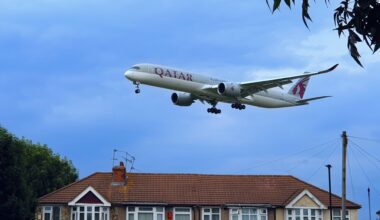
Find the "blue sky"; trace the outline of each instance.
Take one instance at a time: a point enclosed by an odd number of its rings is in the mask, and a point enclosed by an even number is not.
[[[380,210],[380,187],[374,184],[380,181],[379,171],[380,143],[380,105],[378,101],[380,74],[379,54],[372,55],[366,47],[360,47],[365,68],[358,67],[347,53],[345,38],[339,39],[334,31],[332,14],[337,2],[328,7],[323,2],[311,3],[312,22],[309,31],[302,23],[299,3],[291,11],[284,7],[272,16],[264,0],[220,1],[182,1],[166,0],[160,1],[38,0],[34,1],[4,0],[0,2],[0,59],[0,124],[14,134],[47,145],[60,155],[70,158],[83,177],[97,171],[111,171],[112,153],[115,148],[127,151],[136,157],[135,168],[140,172],[242,174],[290,174],[327,189],[327,171],[324,165],[330,162],[333,166],[333,191],[340,194],[340,179],[341,153],[339,136],[344,129],[352,136],[363,137],[371,140],[351,138],[349,153],[350,172],[348,182],[348,197],[363,205],[359,217],[368,218],[366,190],[368,186],[372,187],[372,210]],[[339,68],[330,74],[312,78],[306,96],[332,95],[333,98],[314,102],[308,106],[280,109],[264,109],[251,107],[242,112],[221,103],[222,114],[216,115],[206,113],[208,106],[198,103],[186,108],[174,106],[170,100],[171,91],[142,86],[142,93],[136,96],[132,84],[124,78],[123,72],[132,65],[141,62],[162,64],[234,81],[244,81],[321,70],[339,62]],[[360,153],[355,143],[375,158]]]

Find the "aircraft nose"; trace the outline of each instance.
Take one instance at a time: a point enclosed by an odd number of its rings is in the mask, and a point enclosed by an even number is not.
[[[132,80],[133,76],[133,72],[129,70],[127,70],[124,74],[124,75],[127,79]]]

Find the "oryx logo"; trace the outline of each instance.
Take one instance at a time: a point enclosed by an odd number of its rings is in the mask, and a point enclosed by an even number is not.
[[[306,90],[307,85],[310,78],[311,77],[306,77],[304,78],[303,78],[297,82],[297,84],[293,87],[292,92],[293,95],[298,96],[302,99]]]

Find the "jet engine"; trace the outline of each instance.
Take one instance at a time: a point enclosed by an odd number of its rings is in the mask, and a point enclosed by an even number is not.
[[[241,90],[240,85],[233,83],[220,83],[218,86],[217,90],[220,95],[228,96],[232,97],[236,97],[241,95]]]
[[[171,98],[173,104],[180,106],[190,106],[194,101],[194,99],[190,93],[172,93]]]

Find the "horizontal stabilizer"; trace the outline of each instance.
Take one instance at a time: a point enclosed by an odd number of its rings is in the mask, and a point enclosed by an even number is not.
[[[304,99],[297,101],[299,104],[306,104],[310,101],[312,101],[320,99],[332,97],[330,96],[318,96],[320,97],[316,97],[305,99]]]

